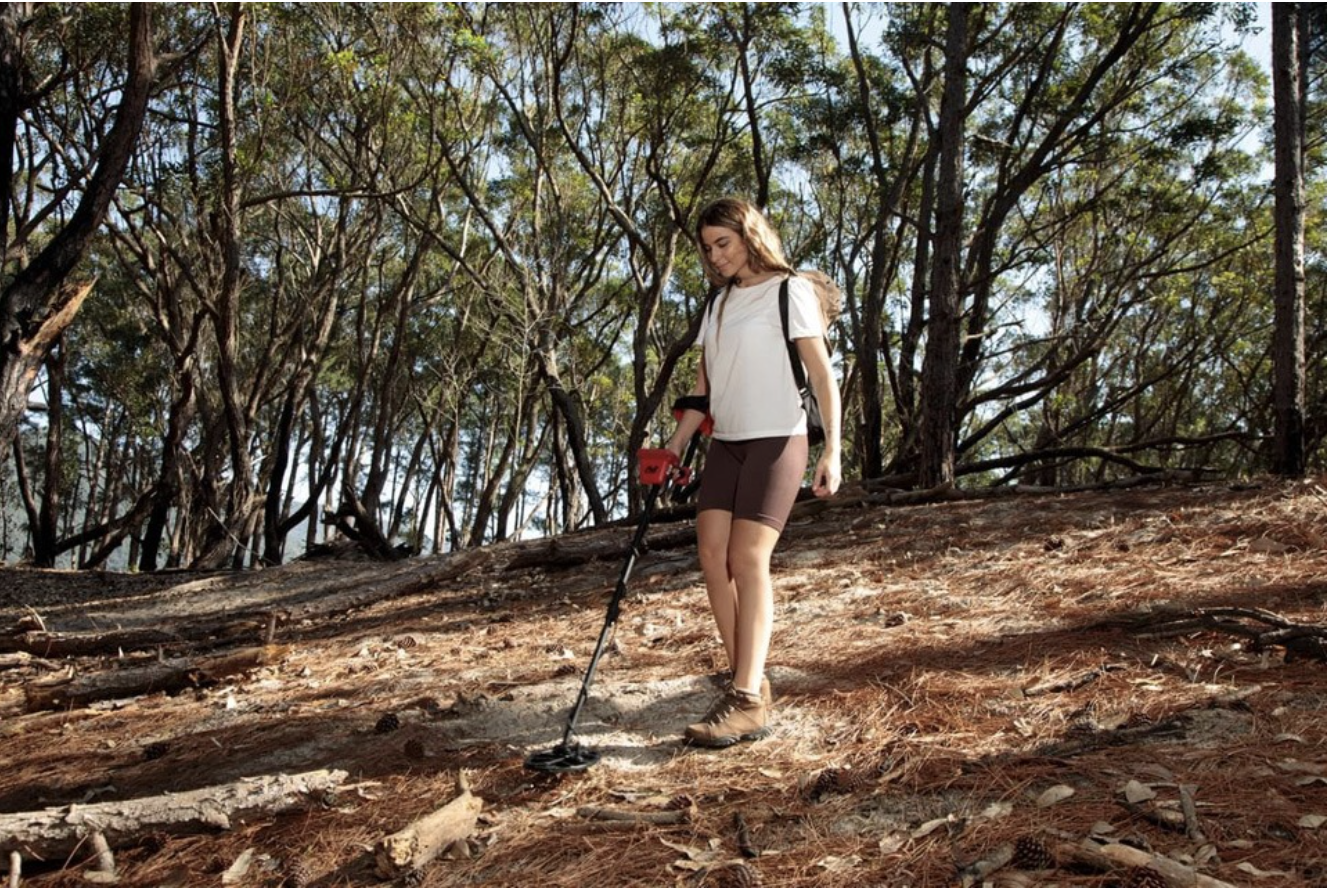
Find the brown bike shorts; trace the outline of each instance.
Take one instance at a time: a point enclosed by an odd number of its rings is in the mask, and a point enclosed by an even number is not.
[[[808,461],[809,449],[806,435],[787,436],[735,441],[712,440],[708,449],[697,502],[698,512],[710,509],[729,511],[734,518],[760,522],[782,532],[802,484]]]

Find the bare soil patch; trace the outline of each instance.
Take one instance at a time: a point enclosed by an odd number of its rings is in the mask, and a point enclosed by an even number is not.
[[[899,507],[858,491],[799,510],[775,558],[778,616],[771,671],[777,718],[770,738],[717,753],[681,747],[680,730],[709,707],[723,656],[711,624],[685,515],[661,516],[653,525],[612,643],[579,721],[579,737],[603,756],[585,773],[551,777],[523,768],[525,756],[559,742],[631,536],[630,526],[394,564],[307,561],[256,573],[140,577],[0,569],[0,652],[64,634],[163,632],[141,648],[57,655],[30,650],[0,671],[0,815],[173,794],[263,776],[336,769],[349,774],[341,790],[300,811],[188,834],[146,834],[114,851],[121,885],[215,885],[249,851],[241,885],[376,886],[373,843],[448,802],[462,768],[485,807],[470,843],[419,871],[412,884],[585,886],[742,885],[787,886],[1012,884],[1123,885],[1139,875],[1065,859],[1063,851],[1092,837],[1138,848],[1212,880],[1270,887],[1325,884],[1325,755],[1328,727],[1324,663],[1301,648],[1257,643],[1272,618],[1315,628],[1325,624],[1325,500],[1322,480],[998,497]],[[105,698],[53,711],[29,711],[35,689],[173,662],[197,665],[191,687]],[[25,886],[81,886],[94,865],[90,846],[62,860],[23,860]],[[266,664],[215,678],[201,665],[260,647]],[[629,816],[681,810],[677,823],[609,821],[592,815],[607,810]],[[1018,842],[1022,855],[982,876],[982,865]],[[1053,860],[1029,861],[1029,849],[1049,851]]]

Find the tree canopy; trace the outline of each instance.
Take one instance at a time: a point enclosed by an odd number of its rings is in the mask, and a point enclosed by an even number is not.
[[[695,322],[706,291],[691,238],[697,212],[712,198],[736,193],[760,202],[780,230],[793,263],[830,272],[846,295],[833,337],[845,407],[846,475],[901,484],[1076,486],[1166,470],[1236,477],[1272,468],[1274,320],[1271,78],[1239,46],[1253,24],[1249,4],[256,4],[155,6],[9,3],[0,17],[0,129],[12,157],[5,190],[1,395],[13,402],[0,465],[0,556],[49,565],[208,566],[274,564],[344,533],[383,555],[446,550],[603,523],[637,507],[633,454],[670,431],[670,405],[693,379]],[[1305,219],[1304,429],[1310,465],[1323,465],[1325,396],[1323,18],[1302,40]]]

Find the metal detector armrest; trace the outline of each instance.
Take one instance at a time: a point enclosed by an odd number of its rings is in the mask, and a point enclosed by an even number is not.
[[[709,397],[705,395],[688,395],[677,398],[672,408],[674,419],[680,421],[684,413],[689,410],[695,411],[705,415],[699,430],[702,435],[708,437],[713,433],[714,420],[709,411]]]
[[[691,467],[680,465],[679,457],[670,450],[662,448],[642,448],[637,454],[640,479],[643,484],[655,486],[664,486],[671,478],[684,485],[690,481]]]

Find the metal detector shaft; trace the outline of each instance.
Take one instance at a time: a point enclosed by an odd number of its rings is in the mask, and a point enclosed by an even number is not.
[[[570,746],[578,717],[588,697],[591,684],[599,661],[620,613],[621,604],[627,589],[627,584],[637,558],[642,550],[642,545],[661,489],[661,485],[653,485],[649,490],[641,518],[638,524],[608,607],[606,619],[583,679],[580,691],[569,715],[563,738],[563,746]]]
[[[661,492],[672,484],[676,495],[679,487],[687,485],[691,478],[690,463],[699,443],[700,432],[693,435],[682,464],[668,452],[642,450],[638,455],[643,480],[649,481],[649,490],[637,528],[633,537],[607,610],[605,621],[574,704],[569,714],[562,742],[552,749],[532,754],[526,760],[526,767],[542,772],[563,773],[585,770],[600,759],[594,750],[581,747],[574,739],[576,724],[582,709],[588,698],[595,671],[620,613],[621,606],[636,559],[642,553],[644,539]]]

